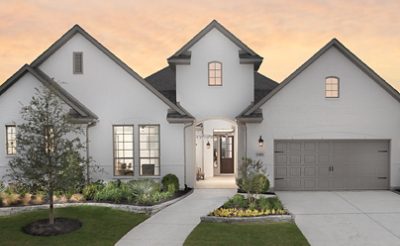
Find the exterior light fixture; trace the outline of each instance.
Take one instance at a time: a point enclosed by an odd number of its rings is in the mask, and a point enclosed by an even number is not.
[[[210,145],[211,147],[209,140],[206,145],[207,149],[210,149]]]
[[[263,147],[264,143],[264,141],[261,135],[260,136],[258,140],[258,143],[259,147]]]

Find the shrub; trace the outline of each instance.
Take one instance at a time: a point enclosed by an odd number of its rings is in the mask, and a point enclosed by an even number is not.
[[[146,193],[136,197],[135,198],[134,202],[137,204],[144,205],[154,205],[154,204],[172,197],[173,193],[167,192],[162,192],[159,191],[151,193]]]
[[[128,187],[129,186],[125,183],[120,182],[116,181],[110,181],[104,186],[105,187],[95,194],[94,199],[96,201],[109,201],[117,203],[121,203],[121,202],[129,200],[130,193]]]
[[[21,195],[20,200],[21,198],[21,203],[24,205],[29,205],[31,202],[32,198],[32,194],[28,193],[27,193],[23,195]]]
[[[2,193],[2,202],[3,206],[9,206],[18,205],[20,202],[20,195],[16,193]]]
[[[163,189],[164,191],[168,191],[174,193],[179,190],[179,180],[176,175],[172,174],[168,174],[163,177],[161,183],[162,181]]]
[[[248,158],[245,158],[239,168],[238,177],[236,181],[239,188],[244,191],[248,194],[248,198],[250,203],[254,203],[255,199],[253,194],[265,192],[269,189],[269,183],[268,179],[264,173],[263,165],[261,161],[254,161]]]
[[[159,192],[161,189],[160,184],[157,182],[151,179],[144,179],[142,180],[133,180],[129,182],[128,181],[129,190],[131,194],[134,198],[137,197],[138,197],[144,194],[151,194],[157,192]]]
[[[89,184],[84,187],[82,193],[85,199],[88,200],[94,200],[96,194],[104,188],[104,184],[103,181],[99,181],[101,180],[94,182]]]
[[[39,192],[37,193],[30,198],[32,198],[31,201],[32,204],[37,205],[44,204],[45,200],[45,196],[43,192]]]
[[[225,203],[223,206],[223,208],[247,208],[248,206],[248,201],[243,195],[237,194],[236,194],[226,202]]]
[[[85,201],[85,197],[81,194],[77,193],[78,194],[73,194],[69,199],[70,202],[83,202]]]
[[[251,186],[250,184],[251,193],[253,193],[258,194],[267,192],[269,188],[269,181],[267,177],[263,174],[261,173],[254,175],[251,180]]]

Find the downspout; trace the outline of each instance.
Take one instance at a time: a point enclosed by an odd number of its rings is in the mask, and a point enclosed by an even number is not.
[[[184,183],[186,187],[187,182],[186,177],[186,163],[187,165],[186,160],[186,129],[189,127],[193,126],[194,122],[191,122],[191,123],[184,126],[184,134],[183,139],[184,137]]]
[[[90,182],[90,161],[89,144],[89,128],[95,125],[96,123],[96,121],[90,121],[86,126],[86,183],[89,184]]]

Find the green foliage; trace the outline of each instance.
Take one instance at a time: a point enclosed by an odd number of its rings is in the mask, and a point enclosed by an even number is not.
[[[228,209],[229,208],[241,209],[248,210],[246,209],[255,210],[283,210],[284,208],[280,200],[276,197],[261,197],[257,199],[255,199],[253,203],[243,195],[239,194],[236,194],[226,202],[223,204],[222,208]]]
[[[126,201],[128,201],[130,196],[130,192],[126,183],[119,182],[115,181],[109,181],[104,187],[104,188],[99,191],[95,194],[94,199],[96,201],[105,201],[119,203]]]
[[[248,201],[243,195],[237,194],[236,194],[226,202],[225,203],[223,206],[225,208],[247,208],[248,206]]]
[[[244,191],[248,194],[248,198],[250,202],[254,202],[254,194],[259,194],[268,191],[269,187],[269,181],[265,174],[265,170],[263,168],[263,163],[260,161],[254,161],[248,158],[244,158],[243,161],[238,170],[238,177],[236,181],[239,188]]]
[[[157,182],[151,179],[144,179],[140,180],[133,180],[128,182],[129,189],[131,193],[131,194],[134,198],[137,197],[141,196],[145,194],[149,194],[160,191],[161,189],[160,184]]]
[[[90,183],[83,188],[82,193],[86,200],[94,200],[96,194],[103,189],[105,185],[104,185],[103,181],[100,180],[95,182]]]
[[[251,189],[251,193],[253,193],[258,194],[267,192],[269,188],[269,181],[265,174],[261,174],[263,173],[259,173],[254,175],[250,182],[251,182],[251,186],[250,184]]]
[[[173,193],[174,193],[179,190],[179,180],[176,175],[172,174],[166,174],[162,179],[163,190],[166,191]]]
[[[76,125],[72,124],[69,112],[69,108],[56,94],[53,90],[43,87],[41,90],[37,89],[35,94],[32,98],[29,105],[23,106],[20,113],[24,123],[17,126],[16,146],[17,152],[16,156],[9,162],[8,176],[14,182],[30,185],[35,184],[42,188],[48,195],[50,204],[53,204],[53,192],[57,190],[71,191],[77,189],[82,186],[85,159],[81,155],[83,148],[79,136],[84,132]],[[49,215],[50,224],[54,222],[54,216],[52,206],[50,206]]]
[[[168,198],[172,197],[173,193],[167,192],[155,191],[157,192],[150,193],[146,193],[136,197],[135,201],[133,201],[137,204],[142,205],[152,205],[164,200],[168,199]]]
[[[5,184],[1,181],[0,182],[0,194],[2,191],[3,193],[6,188]]]

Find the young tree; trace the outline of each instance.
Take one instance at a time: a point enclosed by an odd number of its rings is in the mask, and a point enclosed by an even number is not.
[[[17,154],[9,163],[8,176],[15,181],[30,185],[40,186],[48,194],[49,204],[49,224],[54,224],[53,194],[55,190],[66,190],[80,184],[84,179],[83,174],[85,161],[81,154],[83,146],[80,141],[79,136],[83,131],[77,126],[71,123],[68,108],[51,89],[44,87],[36,90],[35,94],[32,98],[30,104],[21,108],[21,116],[24,122],[17,126]]]

